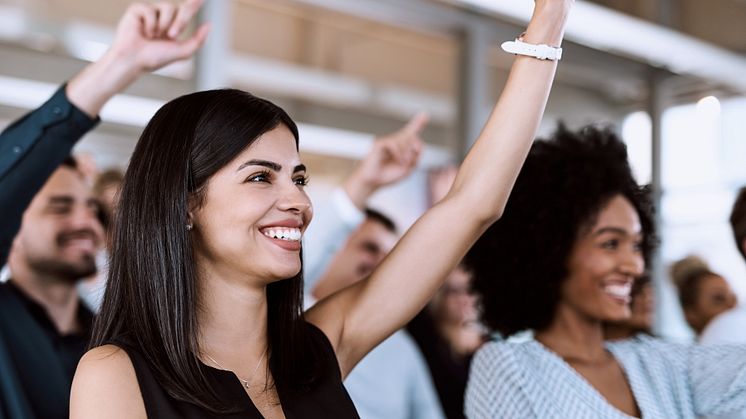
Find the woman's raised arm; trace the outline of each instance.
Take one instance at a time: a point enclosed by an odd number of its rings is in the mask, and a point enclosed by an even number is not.
[[[369,278],[323,300],[307,313],[307,319],[325,331],[335,348],[342,372],[345,376],[364,355],[412,318],[429,300],[449,273],[483,232],[500,217],[516,178],[530,147],[543,114],[556,69],[557,62],[517,55],[506,85],[486,125],[462,164],[452,188],[445,198],[423,215],[402,238],[394,249]],[[559,46],[562,40],[567,16],[575,0],[537,0],[532,18],[523,39],[525,43]]]

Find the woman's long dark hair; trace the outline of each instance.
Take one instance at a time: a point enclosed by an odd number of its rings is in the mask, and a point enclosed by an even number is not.
[[[251,144],[256,138],[282,124],[293,133],[297,146],[298,134],[296,125],[283,110],[270,102],[238,90],[227,89],[194,93],[180,97],[164,105],[147,125],[136,147],[124,179],[113,238],[108,281],[101,312],[95,323],[91,345],[95,347],[114,341],[124,341],[142,353],[160,384],[173,398],[194,403],[211,411],[225,411],[235,408],[224,403],[209,385],[198,358],[197,293],[197,270],[193,253],[192,236],[186,228],[190,199],[200,202],[209,178]],[[302,272],[292,278],[272,283],[267,288],[269,366],[278,392],[286,394],[306,390],[322,373],[302,315]]]

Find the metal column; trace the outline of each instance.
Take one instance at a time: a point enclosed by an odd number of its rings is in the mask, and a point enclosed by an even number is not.
[[[489,110],[488,106],[491,102],[489,65],[488,58],[490,43],[492,39],[492,31],[485,25],[477,20],[475,24],[467,26],[462,34],[459,68],[459,117],[458,130],[459,158],[463,158],[479,134],[488,116]]]
[[[662,115],[665,108],[665,83],[666,77],[658,70],[653,69],[648,80],[648,93],[647,110],[651,119],[651,181],[652,203],[654,207],[654,221],[659,238],[661,239],[663,222],[662,213],[662,199],[663,195],[662,178],[662,144],[661,129]],[[661,330],[665,314],[664,309],[664,282],[667,277],[666,269],[663,263],[660,246],[654,254],[651,261],[650,271],[655,289],[655,312],[654,331],[658,336],[662,335],[663,330]]]
[[[229,81],[224,70],[229,63],[231,55],[231,0],[211,0],[204,3],[200,17],[201,22],[210,22],[211,29],[206,41],[197,56],[196,90],[203,90],[228,87]]]

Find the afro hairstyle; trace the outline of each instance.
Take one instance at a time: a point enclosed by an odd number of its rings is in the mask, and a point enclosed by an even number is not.
[[[642,251],[647,265],[655,245],[653,219],[648,190],[638,185],[632,173],[627,157],[626,146],[610,127],[587,126],[574,133],[561,124],[550,138],[534,142],[515,183],[502,217],[489,228],[468,253],[466,262],[474,272],[473,286],[480,298],[482,321],[491,329],[506,337],[524,330],[542,330],[550,325],[560,300],[561,285],[568,275],[568,261],[575,242],[587,228],[591,228],[601,210],[610,199],[618,195],[625,196],[638,212],[643,232]]]

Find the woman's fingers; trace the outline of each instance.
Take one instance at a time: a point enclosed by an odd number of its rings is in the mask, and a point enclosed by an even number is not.
[[[204,0],[187,0],[178,6],[175,17],[171,25],[168,30],[168,36],[171,38],[175,38],[180,35],[203,4]]]
[[[161,38],[168,36],[168,29],[171,27],[176,16],[177,8],[174,4],[165,2],[163,3],[159,3],[154,6],[156,10],[157,14],[156,37]]]
[[[157,13],[154,7],[140,3],[135,3],[129,8],[140,21],[140,31],[143,37],[147,38],[151,38],[155,36],[157,25]]]

